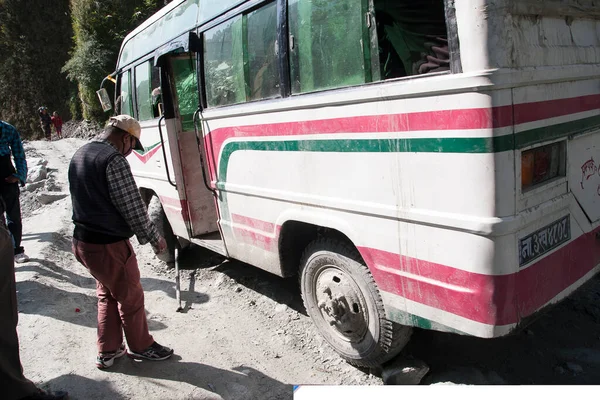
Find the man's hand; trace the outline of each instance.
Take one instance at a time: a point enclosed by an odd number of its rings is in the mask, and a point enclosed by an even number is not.
[[[167,243],[165,239],[161,237],[157,245],[158,246],[153,246],[153,249],[156,255],[158,255],[164,253],[167,249]]]
[[[9,176],[10,177],[5,178],[5,181],[10,184],[19,182],[19,178],[13,175]]]

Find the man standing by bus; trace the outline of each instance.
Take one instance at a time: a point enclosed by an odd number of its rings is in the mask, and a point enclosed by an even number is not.
[[[136,257],[129,239],[135,234],[141,244],[150,243],[158,255],[167,249],[167,245],[147,215],[147,209],[136,185],[126,158],[134,149],[144,149],[140,143],[141,127],[135,119],[125,114],[110,118],[103,133],[95,140],[83,146],[74,154],[69,167],[69,180],[73,209],[73,221],[75,225],[73,236],[73,251],[78,261],[88,269],[97,282],[98,310],[98,355],[96,361],[97,368],[102,369],[112,366],[115,358],[121,357],[126,352],[123,340],[123,329],[129,348],[128,355],[133,358],[158,361],[168,359],[174,351],[155,342],[148,330],[144,304],[144,296]]]
[[[25,254],[24,249],[21,245],[22,235],[22,223],[19,196],[19,185],[24,186],[27,176],[27,163],[19,132],[13,126],[6,122],[0,120],[0,199],[4,201],[8,228],[12,236],[14,247],[14,261],[18,263],[23,263],[28,261],[29,257]],[[11,153],[14,160],[14,166],[11,160]]]

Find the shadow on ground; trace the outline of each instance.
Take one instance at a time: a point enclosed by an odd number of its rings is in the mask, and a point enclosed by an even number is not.
[[[71,252],[72,242],[71,235],[67,235],[60,232],[40,232],[42,233],[23,234],[22,239],[22,244],[27,250],[27,243],[31,241],[35,241],[40,242],[47,243],[51,244],[54,248],[67,252]]]
[[[510,336],[494,339],[484,339],[423,330],[416,330],[404,353],[411,355],[426,362],[430,368],[430,372],[422,383],[447,382],[471,384],[542,384],[546,385],[561,384],[600,384],[600,279],[596,277],[572,296],[540,315],[538,319],[521,331]]]
[[[28,271],[60,281],[65,281],[82,288],[95,288],[95,281],[93,277],[89,276],[83,276],[66,269],[59,267],[55,262],[48,260],[44,260],[35,258],[31,258],[28,263],[20,264],[15,267],[16,272],[24,272]]]
[[[97,399],[124,400],[128,398],[120,394],[113,388],[113,384],[106,381],[100,381],[84,377],[74,374],[62,375],[51,380],[43,383],[39,387],[45,390],[56,391],[65,391],[69,392],[69,400],[78,400]]]
[[[198,246],[191,246],[182,253],[180,260],[180,268],[185,274],[185,270],[199,270],[208,269],[225,274],[229,278],[234,280],[236,284],[242,285],[248,289],[273,300],[278,303],[286,305],[297,312],[306,315],[299,289],[298,277],[283,278],[236,260],[229,260],[211,251]]]
[[[146,362],[141,362],[126,358],[119,360],[109,371],[113,373],[119,373],[137,377],[188,383],[196,388],[190,398],[206,398],[212,392],[226,400],[283,399],[290,398],[292,391],[292,386],[283,383],[272,378],[253,368],[244,366],[238,366],[228,370],[218,368],[205,364],[180,361],[181,357],[175,355],[170,359],[162,363]]]
[[[97,328],[97,300],[96,296],[90,296],[82,293],[65,291],[56,287],[49,286],[34,280],[29,280],[16,283],[20,313],[45,316],[66,322],[91,328]],[[148,326],[151,331],[156,331],[168,328],[165,324],[150,317],[148,320]]]

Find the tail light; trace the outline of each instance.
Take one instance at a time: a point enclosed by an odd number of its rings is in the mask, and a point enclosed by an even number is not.
[[[564,142],[559,142],[526,151],[521,154],[521,169],[522,191],[562,175],[564,175],[565,167],[565,161]]]

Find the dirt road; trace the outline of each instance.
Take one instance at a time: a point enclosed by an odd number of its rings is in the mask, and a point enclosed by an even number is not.
[[[44,187],[22,193],[24,217],[24,245],[32,261],[17,267],[20,325],[21,354],[26,376],[47,388],[68,390],[75,399],[291,399],[293,384],[342,384],[381,385],[381,378],[347,364],[334,354],[315,331],[303,308],[295,279],[282,279],[235,261],[227,261],[205,249],[194,248],[185,255],[182,285],[183,313],[175,313],[174,272],[155,259],[149,246],[140,246],[133,240],[141,270],[150,328],[158,342],[175,348],[175,357],[163,363],[136,362],[125,357],[106,372],[95,369],[96,302],[94,281],[70,253],[72,224],[69,196],[51,203],[46,189],[52,189],[50,197],[68,193],[67,168],[71,155],[84,141],[77,139],[65,139],[55,142],[30,142],[26,144],[27,159],[45,158],[51,176]],[[486,340],[418,330],[402,356],[424,360],[432,369],[422,382],[538,384],[600,383],[600,279],[595,279],[573,297],[543,316],[522,333],[509,338]]]

